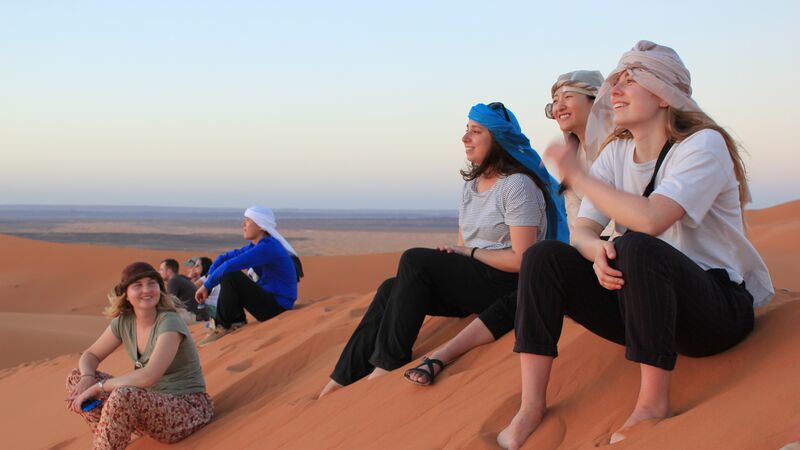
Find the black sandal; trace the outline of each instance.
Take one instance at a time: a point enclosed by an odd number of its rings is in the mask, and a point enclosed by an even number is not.
[[[409,369],[405,371],[404,376],[408,381],[418,385],[425,386],[432,385],[438,373],[434,371],[434,365],[439,365],[439,373],[444,369],[445,365],[441,360],[428,358],[427,356],[422,358],[421,363],[414,368]],[[414,380],[409,376],[413,374],[425,375],[427,382],[422,382]],[[423,367],[427,367],[427,371],[421,368]]]

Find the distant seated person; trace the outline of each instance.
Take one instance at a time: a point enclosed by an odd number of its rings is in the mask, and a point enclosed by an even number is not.
[[[199,277],[199,272],[200,268],[195,269],[199,262],[199,257],[192,257],[186,261],[185,268],[186,266],[186,275],[194,284]]]
[[[232,250],[219,256],[210,267],[207,280],[197,290],[195,296],[198,303],[205,302],[211,290],[217,285],[221,287],[217,305],[215,324],[210,333],[198,345],[203,346],[215,341],[246,323],[245,309],[259,321],[266,321],[292,308],[297,298],[297,274],[293,257],[297,254],[290,244],[277,232],[274,214],[268,207],[253,206],[245,211],[242,223],[243,238],[251,243],[239,249]],[[251,279],[241,271],[250,271],[256,280]]]
[[[179,263],[174,259],[169,258],[162,261],[159,267],[159,271],[167,286],[167,292],[176,297],[181,301],[183,307],[195,315],[197,320],[207,320],[204,316],[205,312],[202,308],[198,309],[199,304],[195,300],[195,293],[197,288],[191,280],[179,272]]]
[[[212,264],[212,260],[207,257],[204,256],[200,257],[195,257],[187,261],[188,271],[188,278],[199,288],[207,279],[208,272]]]

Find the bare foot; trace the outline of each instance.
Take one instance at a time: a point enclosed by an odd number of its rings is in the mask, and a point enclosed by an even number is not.
[[[319,393],[318,399],[343,387],[342,385],[333,380],[330,380],[323,389],[320,394]]]
[[[368,376],[368,379],[374,379],[389,373],[389,371],[376,367],[375,368],[372,373]]]
[[[498,445],[502,448],[512,450],[519,449],[542,421],[544,414],[544,407],[540,408],[532,408],[527,411],[520,410],[515,416],[507,427],[498,434],[497,439]]]
[[[622,441],[627,437],[626,432],[638,424],[644,421],[654,421],[654,422],[671,417],[674,415],[669,407],[654,408],[642,406],[637,406],[631,415],[626,421],[621,428],[611,435],[609,443],[612,444]]]

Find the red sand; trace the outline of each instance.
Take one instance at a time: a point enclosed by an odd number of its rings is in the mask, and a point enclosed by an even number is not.
[[[399,372],[373,381],[364,380],[320,400],[315,400],[344,344],[370,300],[376,285],[395,270],[398,254],[303,258],[307,276],[301,284],[300,308],[268,322],[253,324],[200,351],[206,378],[216,406],[216,419],[207,427],[173,448],[493,448],[496,435],[518,409],[520,388],[518,357],[512,353],[513,335],[472,351],[447,368],[434,387],[422,388],[405,382]],[[797,267],[800,254],[800,201],[748,213],[751,237],[769,265],[779,296],[767,307],[759,311],[755,331],[744,343],[720,355],[703,359],[680,358],[673,379],[673,400],[678,416],[638,431],[614,447],[644,449],[775,449],[800,438],[800,327],[800,279]],[[102,329],[104,321],[94,316],[105,304],[105,294],[125,263],[141,258],[155,264],[167,253],[147,250],[53,244],[0,236],[4,257],[0,263],[0,367],[8,367],[23,360],[55,355],[87,345]],[[548,395],[550,408],[543,425],[526,444],[526,448],[591,448],[604,445],[610,433],[621,425],[634,405],[638,384],[638,367],[624,359],[622,348],[596,337],[567,320]],[[64,407],[64,379],[79,357],[74,353],[0,370],[0,392],[4,406],[0,412],[4,448],[87,448],[92,440],[88,428]],[[425,322],[414,355],[426,353],[453,335],[470,320],[434,318]],[[100,369],[116,374],[132,368],[126,356],[118,351]],[[133,448],[159,448],[163,445],[143,437],[132,444]],[[192,332],[199,337],[203,331],[196,325]]]

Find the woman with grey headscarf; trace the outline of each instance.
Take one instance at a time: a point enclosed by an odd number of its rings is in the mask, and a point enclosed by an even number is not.
[[[767,303],[774,292],[766,266],[744,233],[742,209],[748,199],[744,168],[735,141],[692,100],[689,72],[673,49],[641,40],[621,61],[599,90],[587,128],[588,151],[599,155],[588,173],[576,158],[574,146],[552,144],[545,153],[568,184],[585,193],[575,225],[572,247],[556,241],[542,241],[526,251],[520,271],[515,349],[521,356],[522,398],[519,412],[498,436],[498,443],[505,448],[518,448],[539,425],[546,410],[546,389],[565,314],[600,337],[625,346],[625,357],[640,365],[641,384],[635,408],[621,428],[609,438],[612,443],[622,440],[634,425],[645,420],[657,420],[671,417],[670,380],[678,354],[699,357],[720,353],[740,343],[753,328],[753,308]],[[613,241],[600,240],[600,232],[613,219],[619,237]]]
[[[577,70],[560,75],[551,88],[551,94],[552,102],[547,104],[545,108],[545,116],[555,120],[564,134],[565,140],[577,141],[576,157],[588,169],[594,158],[589,158],[586,151],[585,142],[585,132],[589,115],[598,92],[604,80],[600,71]],[[572,233],[583,194],[562,183],[562,187],[564,191],[566,211],[570,231]]]

